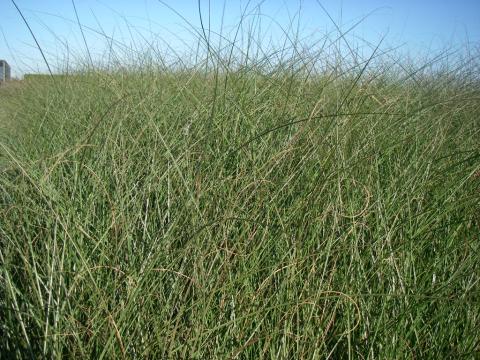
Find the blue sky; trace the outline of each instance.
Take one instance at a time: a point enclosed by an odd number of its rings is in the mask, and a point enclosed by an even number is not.
[[[473,44],[480,44],[480,0],[345,0],[341,1],[327,0],[251,0],[248,12],[262,13],[261,33],[264,38],[276,38],[293,23],[302,35],[328,32],[335,29],[333,22],[345,31],[362,18],[367,16],[349,35],[375,44],[386,34],[385,46],[402,46],[401,50],[412,54],[433,52],[443,48],[460,45],[468,41]],[[101,59],[108,44],[104,34],[127,47],[140,49],[148,40],[183,51],[186,45],[182,44],[181,39],[192,45],[189,28],[185,21],[167,6],[156,0],[74,0],[89,48],[95,60]],[[55,67],[86,56],[85,46],[77,22],[71,0],[16,0],[51,64]],[[25,73],[47,71],[41,55],[20,16],[10,0],[3,0],[0,4],[0,58],[6,59],[11,65],[14,75],[19,76]],[[210,0],[210,27],[213,31],[231,34],[248,2],[247,0]],[[200,23],[197,0],[163,0],[166,4],[182,15],[190,25],[198,27]],[[208,27],[208,0],[201,0],[204,25]],[[326,15],[323,6],[332,19]]]

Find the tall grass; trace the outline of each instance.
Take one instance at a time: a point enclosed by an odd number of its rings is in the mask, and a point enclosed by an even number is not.
[[[12,358],[327,358],[471,358],[479,355],[480,293],[480,101],[478,64],[473,57],[453,64],[447,56],[420,64],[396,59],[392,52],[375,45],[353,52],[343,50],[344,37],[331,35],[319,42],[288,36],[282,48],[260,48],[254,33],[247,33],[244,45],[225,38],[217,46],[201,28],[194,61],[145,56],[137,60],[144,65],[131,71],[115,68],[80,71],[73,76],[30,79],[2,90],[0,157],[0,283],[1,353]]]

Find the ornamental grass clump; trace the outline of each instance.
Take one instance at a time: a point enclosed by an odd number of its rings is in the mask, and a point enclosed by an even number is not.
[[[199,37],[200,48],[192,59],[138,58],[141,67],[127,71],[115,65],[79,68],[73,75],[30,78],[18,86],[1,89],[0,140],[0,352],[10,358],[321,358],[358,357],[371,358],[454,358],[478,355],[480,232],[480,119],[480,99],[477,57],[451,65],[442,57],[420,64],[403,58],[379,44],[352,53],[343,51],[342,38],[328,37],[321,42],[289,37],[281,49],[255,49],[255,41],[240,43],[223,39],[222,48]]]

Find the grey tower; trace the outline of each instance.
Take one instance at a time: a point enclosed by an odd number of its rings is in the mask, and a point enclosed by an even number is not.
[[[2,82],[10,80],[11,76],[11,72],[10,67],[6,61],[4,60],[0,60],[0,82]]]

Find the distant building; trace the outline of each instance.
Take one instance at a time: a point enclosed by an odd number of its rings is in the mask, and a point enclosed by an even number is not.
[[[10,67],[6,61],[4,60],[0,60],[0,82],[2,82],[10,80],[11,76],[11,71]]]

